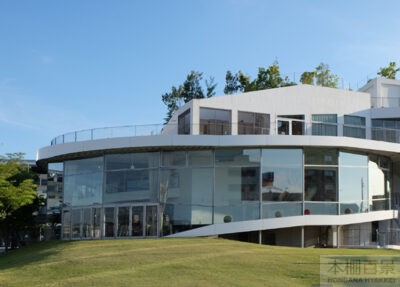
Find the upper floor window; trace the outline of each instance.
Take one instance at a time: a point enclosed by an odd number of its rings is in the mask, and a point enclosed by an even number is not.
[[[278,115],[277,118],[277,134],[284,135],[304,135],[305,128],[304,123],[304,115]]]
[[[365,125],[366,121],[365,122],[365,117],[357,116],[344,115],[344,117],[343,136],[359,138],[366,138],[366,129]]]
[[[178,116],[178,134],[190,134],[190,109],[187,110]]]
[[[200,134],[223,135],[231,135],[231,111],[229,110],[216,109],[206,108],[200,108]]]
[[[400,136],[400,119],[396,118],[394,119],[373,119],[372,122],[372,126],[371,133],[372,139],[377,140],[379,140],[391,142],[399,142]]]
[[[270,124],[270,115],[268,114],[245,112],[239,111],[238,114],[238,134],[269,134]]]
[[[337,136],[337,115],[335,114],[313,114],[312,117],[312,135],[333,136]]]

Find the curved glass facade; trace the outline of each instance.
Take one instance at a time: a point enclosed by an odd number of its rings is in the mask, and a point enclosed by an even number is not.
[[[327,214],[333,215],[357,213],[389,209],[391,181],[390,162],[387,158],[371,155],[351,153],[343,150],[324,148],[265,148],[261,149],[236,149],[188,150],[115,154],[109,154],[99,157],[64,161],[63,239],[163,236],[211,224],[292,216]]]

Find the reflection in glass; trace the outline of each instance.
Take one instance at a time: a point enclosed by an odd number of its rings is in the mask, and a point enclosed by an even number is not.
[[[106,188],[103,200],[106,203],[118,202],[147,201],[157,202],[158,198],[158,169],[137,169],[132,170],[111,171],[106,172]]]
[[[305,201],[337,201],[337,186],[336,188],[337,180],[337,168],[313,168],[309,167],[305,169]]]
[[[365,117],[356,116],[344,115],[344,117],[343,136],[359,138],[364,138],[366,137],[365,118]]]
[[[312,135],[334,136],[337,136],[337,115],[335,114],[313,114],[312,117]]]
[[[73,209],[72,212],[72,238],[77,239],[81,237],[80,231],[81,223],[81,209]]]
[[[178,118],[178,134],[190,134],[190,118],[191,114],[190,113],[190,109],[187,110],[179,115]]]
[[[211,150],[200,150],[196,151],[188,151],[188,162],[189,166],[212,166],[213,164],[213,154]]]
[[[303,180],[302,149],[262,149],[262,201],[302,201]]]
[[[297,216],[302,215],[302,203],[300,202],[270,202],[266,203],[264,202],[262,206],[262,218],[274,218],[292,216]]]
[[[84,210],[83,208],[82,218],[83,216],[82,225],[82,238],[91,238],[92,236],[92,227],[91,212],[91,208],[85,208]]]
[[[314,148],[313,148],[307,148],[304,150],[305,164],[308,165],[337,165],[338,163],[338,153],[337,149]]]
[[[259,165],[260,161],[260,149],[223,149],[215,151],[215,166],[252,166]]]
[[[71,233],[71,214],[69,210],[64,210],[63,212],[63,216],[62,221],[63,219],[62,230],[63,230],[62,234],[62,238],[65,239],[70,239]]]
[[[73,206],[79,206],[95,204],[100,204],[102,200],[103,172],[103,157],[97,157],[99,158],[94,158],[79,160],[65,161],[64,188],[64,203]]]
[[[226,222],[227,218],[231,221],[251,220],[259,218],[259,201],[258,197],[259,167],[217,167],[215,170],[215,187],[214,202],[215,206],[214,213],[214,223],[221,223]]]
[[[238,134],[269,134],[270,124],[270,116],[271,115],[267,114],[248,112],[243,112],[239,111],[238,114]]]
[[[106,171],[115,170],[128,170],[149,168],[158,167],[159,163],[159,152],[145,152],[143,153],[116,154],[106,155],[105,158]]]
[[[165,235],[171,232],[174,233],[186,230],[198,226],[212,223],[212,203],[213,181],[213,168],[192,168],[190,169],[164,169],[161,171],[160,192],[160,217],[162,221],[160,231]]]
[[[358,213],[367,212],[368,210],[368,206],[367,201],[357,201],[359,202],[354,202],[340,203],[340,214],[347,214]]]
[[[322,202],[305,202],[304,210],[304,214],[307,215],[337,215],[338,213],[338,204],[336,203]]]
[[[92,218],[93,234],[93,238],[100,238],[101,234],[101,208],[92,208]]]
[[[368,194],[368,167],[344,167],[340,166],[339,194],[339,198],[340,202],[357,201],[362,201],[367,200]]]
[[[170,151],[168,152],[163,152],[162,155],[162,166],[167,167],[182,167],[186,166],[186,152],[184,151]]]
[[[231,135],[231,111],[227,110],[216,109],[204,108],[200,108],[200,134],[223,135]]]

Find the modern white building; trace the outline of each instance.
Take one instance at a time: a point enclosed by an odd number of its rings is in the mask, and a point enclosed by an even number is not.
[[[378,78],[371,81],[357,92],[316,86],[303,85],[194,100],[182,106],[165,126],[132,126],[86,130],[65,134],[54,139],[51,145],[38,150],[38,164],[50,170],[60,167],[63,173],[62,238],[67,239],[220,236],[241,240],[271,244],[297,246],[366,246],[389,243],[389,231],[399,228],[400,180],[400,81]]]

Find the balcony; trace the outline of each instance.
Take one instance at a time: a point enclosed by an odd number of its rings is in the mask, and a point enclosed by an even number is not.
[[[192,124],[192,130],[197,130],[201,134],[228,135],[291,135],[300,136],[304,135],[311,136],[340,136],[369,139],[388,142],[400,143],[400,129],[395,129],[361,126],[344,124],[344,125],[322,122],[307,122],[300,120],[289,119],[286,123],[283,119],[277,119],[277,121],[271,123],[270,127],[265,128],[257,127],[244,126],[240,124],[207,126],[203,124]],[[51,146],[55,145],[69,143],[121,137],[146,136],[152,136],[164,134],[177,134],[177,126],[168,123],[168,126],[160,124],[153,124],[149,125],[139,125],[112,127],[97,128],[72,132],[61,135],[55,138],[51,142]],[[204,132],[206,129],[209,133]]]

